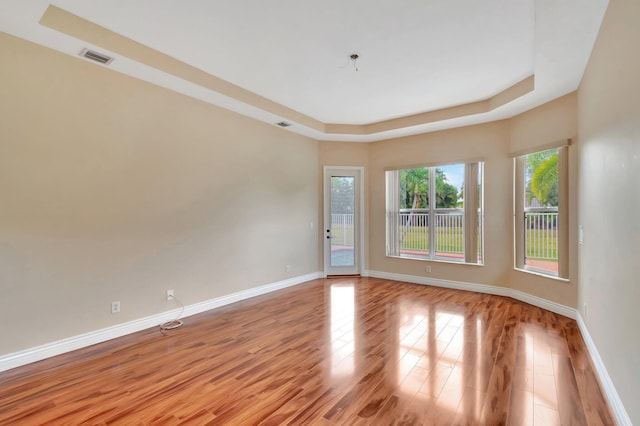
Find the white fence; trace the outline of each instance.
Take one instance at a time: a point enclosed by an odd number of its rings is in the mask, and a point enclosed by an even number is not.
[[[536,208],[525,211],[525,249],[526,257],[544,260],[557,260],[558,215],[557,208]]]
[[[354,225],[353,214],[331,214],[331,226],[332,230],[331,235],[332,239],[331,244],[334,245],[353,246],[354,242]]]
[[[525,231],[526,256],[530,258],[557,261],[557,233],[558,217],[557,208],[538,208],[525,212]],[[435,244],[437,253],[464,254],[464,238],[463,233],[464,213],[459,209],[443,209],[435,213]],[[429,213],[423,209],[402,209],[398,216],[398,226],[401,250],[429,252]],[[332,244],[336,245],[353,246],[353,229],[354,223],[352,214],[332,214]]]
[[[435,213],[435,237],[436,253],[464,254],[464,241],[463,232],[464,214],[462,210],[458,209],[438,209]],[[399,227],[400,245],[402,250],[425,252],[429,252],[429,213],[424,209],[401,209],[399,216]]]

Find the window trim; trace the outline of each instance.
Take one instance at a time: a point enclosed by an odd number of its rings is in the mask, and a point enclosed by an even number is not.
[[[484,159],[468,159],[464,161],[455,161],[384,168],[385,174],[386,233],[385,250],[386,257],[447,263],[461,265],[484,266]],[[481,183],[480,191],[472,191],[470,195],[465,193],[463,225],[463,249],[464,255],[461,261],[452,261],[436,257],[436,251],[430,249],[427,257],[420,257],[400,254],[397,226],[389,226],[390,222],[398,223],[399,207],[399,172],[403,170],[422,168],[430,168],[429,200],[435,200],[436,183],[435,174],[436,168],[450,165],[464,165],[464,188],[475,188]],[[432,219],[437,211],[435,204],[430,202],[428,207],[430,223],[435,223]],[[435,233],[429,231],[429,247],[435,247]],[[479,240],[482,246],[473,250],[467,250],[467,247],[478,247]],[[477,229],[477,232],[467,233],[466,229]]]
[[[566,140],[523,151],[512,153],[513,161],[513,198],[514,260],[514,269],[520,271],[563,281],[569,281],[569,179],[568,148],[571,141]],[[526,266],[525,261],[526,252],[525,243],[525,229],[524,225],[525,209],[524,201],[525,195],[525,180],[526,155],[550,149],[558,149],[558,226],[557,240],[558,268],[557,275],[552,272]]]

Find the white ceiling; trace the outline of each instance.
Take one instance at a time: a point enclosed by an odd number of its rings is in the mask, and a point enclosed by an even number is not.
[[[100,47],[38,24],[50,3],[45,0],[3,0],[0,4],[0,30],[74,56],[86,46],[116,57],[110,68],[267,122],[285,120],[293,124],[288,130],[325,140],[372,141],[507,118],[576,90],[580,82],[608,2],[604,0],[408,0],[400,1],[340,0],[308,1],[292,0],[182,0],[58,0],[51,4],[322,123],[364,125],[488,99],[531,75],[535,75],[535,90],[488,112],[362,135],[329,133],[296,122],[295,115],[288,116],[236,99]],[[361,55],[355,64],[348,58],[353,53]]]

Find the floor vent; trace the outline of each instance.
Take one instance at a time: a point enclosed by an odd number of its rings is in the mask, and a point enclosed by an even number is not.
[[[106,65],[110,64],[114,58],[108,56],[104,54],[85,48],[80,52],[80,56],[84,57],[86,58],[100,63]]]

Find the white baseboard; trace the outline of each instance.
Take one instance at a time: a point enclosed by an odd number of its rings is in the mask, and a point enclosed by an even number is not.
[[[29,349],[0,356],[0,372],[92,345],[156,326],[173,319],[179,314],[180,309],[176,309],[165,312],[68,338]],[[296,285],[323,277],[322,272],[316,272],[253,288],[186,306],[181,317],[186,317],[239,301]]]
[[[393,280],[402,281],[425,285],[455,289],[510,297],[550,311],[572,319],[576,319],[576,310],[567,306],[525,293],[511,288],[447,280],[425,277],[399,274],[369,270],[367,272],[368,276]]]
[[[631,420],[619,396],[595,345],[590,335],[583,319],[578,311],[576,320],[588,350],[597,372],[607,398],[616,418],[618,424],[622,426],[632,425]]]

